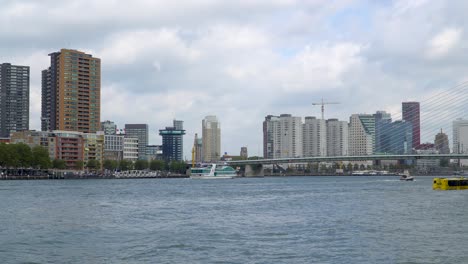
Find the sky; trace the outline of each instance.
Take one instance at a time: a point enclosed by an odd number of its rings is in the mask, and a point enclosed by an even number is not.
[[[459,96],[440,95],[446,90],[468,80],[467,19],[468,2],[461,0],[444,1],[412,0],[393,1],[335,0],[237,0],[233,1],[193,0],[164,1],[154,0],[0,0],[0,62],[31,66],[30,128],[40,130],[41,88],[41,70],[46,69],[50,62],[48,54],[64,48],[82,50],[102,60],[101,120],[112,120],[122,129],[126,123],[147,123],[150,130],[150,144],[161,144],[158,130],[171,125],[173,119],[183,120],[186,133],[184,140],[184,156],[189,159],[195,133],[201,134],[202,119],[208,115],[216,115],[221,123],[221,152],[239,156],[241,146],[248,146],[249,155],[262,155],[262,123],[266,115],[320,116],[320,107],[311,104],[323,100],[341,103],[325,107],[325,118],[348,120],[352,113],[374,113],[378,110],[390,111],[394,119],[401,119],[401,101],[421,101],[422,141],[433,140],[433,136],[442,128],[446,131],[451,129],[450,122],[464,114],[462,101],[452,104]],[[430,121],[439,116],[438,122]]]

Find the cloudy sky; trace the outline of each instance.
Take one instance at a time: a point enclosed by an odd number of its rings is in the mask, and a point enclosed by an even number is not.
[[[164,1],[154,0],[0,0],[0,62],[31,66],[31,129],[40,129],[40,72],[50,64],[48,54],[63,48],[79,49],[102,59],[102,120],[112,120],[122,127],[126,123],[148,123],[150,128],[150,144],[160,144],[158,129],[171,125],[174,118],[186,121],[185,154],[188,159],[195,132],[201,134],[201,120],[207,115],[217,115],[222,124],[222,152],[238,155],[241,146],[248,146],[250,156],[262,153],[262,122],[266,115],[288,113],[297,116],[320,116],[320,107],[310,105],[321,100],[341,102],[326,108],[325,117],[348,120],[351,113],[373,113],[377,110],[385,110],[393,114],[394,119],[401,117],[401,102],[409,100],[422,101],[422,138],[432,139],[435,132],[441,128],[448,129],[451,120],[464,114],[461,110],[447,107],[447,103],[461,97],[457,94],[440,96],[447,89],[468,80],[467,20],[468,1],[454,1],[404,0],[400,1],[306,0],[237,0],[233,1],[193,0]],[[446,113],[440,122],[431,121],[436,114]]]

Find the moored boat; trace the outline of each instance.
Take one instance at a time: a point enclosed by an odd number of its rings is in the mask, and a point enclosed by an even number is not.
[[[216,164],[212,164],[211,167],[203,167],[191,168],[190,174],[190,178],[193,179],[231,179],[238,176],[236,172],[232,167],[228,166],[219,166]]]
[[[464,190],[468,189],[468,179],[463,177],[455,177],[451,178],[434,178],[433,181],[433,190]]]

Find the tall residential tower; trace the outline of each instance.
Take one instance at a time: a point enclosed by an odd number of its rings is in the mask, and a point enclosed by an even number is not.
[[[218,161],[221,155],[221,134],[220,123],[216,116],[206,116],[202,123],[202,139],[203,145],[202,149],[203,157],[203,161],[207,162],[211,162]]]
[[[88,133],[93,133],[99,130],[100,126],[100,101],[101,79],[101,63],[99,58],[95,58],[91,55],[80,51],[67,49],[61,49],[60,51],[49,54],[51,58],[51,63],[49,68],[42,71],[42,102],[41,127],[42,131],[51,130],[78,131]]]
[[[30,87],[29,83],[30,79],[30,70],[28,66],[18,66],[7,63],[0,64],[0,137],[9,137],[11,133],[25,130],[29,130],[29,99]]]

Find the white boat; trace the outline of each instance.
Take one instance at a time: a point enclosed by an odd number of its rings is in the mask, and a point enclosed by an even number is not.
[[[405,181],[414,181],[414,177],[413,177],[410,175],[408,170],[406,170],[402,173],[398,175],[400,175],[400,180]]]
[[[217,164],[212,164],[211,167],[203,167],[191,168],[190,174],[190,178],[193,179],[231,179],[237,177],[237,173],[236,172],[232,167],[228,166],[217,166]]]

